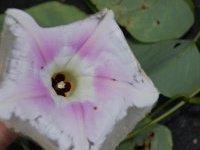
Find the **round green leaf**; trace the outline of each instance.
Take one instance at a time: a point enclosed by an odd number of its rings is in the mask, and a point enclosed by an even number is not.
[[[162,125],[159,125],[155,127],[152,132],[152,139],[151,146],[150,150],[172,150],[173,143],[172,140],[172,136],[170,130],[166,127]]]
[[[59,3],[60,2],[49,2],[31,8],[26,10],[29,14],[30,14],[38,21],[40,25],[45,26],[54,26],[58,25],[67,24],[77,20],[79,20],[85,17],[87,15],[75,7]]]
[[[85,16],[86,18],[86,14],[77,8],[73,6],[62,4],[58,2],[53,1],[53,2],[44,3],[30,8],[31,9],[26,9],[25,11],[29,13],[41,26],[46,26],[44,27],[51,26],[64,25],[70,23],[84,18]],[[0,15],[0,29],[1,31],[4,15]]]
[[[153,129],[149,130],[146,130],[139,135],[134,138],[134,139],[127,141],[123,143],[117,147],[117,150],[142,150],[140,149],[149,150],[172,150],[173,143],[172,140],[172,136],[170,130],[166,127],[162,125],[156,125]]]
[[[167,41],[161,42],[154,44],[148,44],[144,45],[140,44],[132,44],[130,43],[133,50],[136,56],[141,64],[143,68],[153,81],[156,86],[161,93],[166,96],[170,97],[178,95],[185,95],[190,94],[198,88],[200,87],[200,54],[194,42],[193,41],[179,40],[174,40],[172,41]]]
[[[144,42],[152,42],[170,39],[174,39],[180,37],[190,28],[194,21],[194,16],[192,10],[186,1],[182,0],[150,0],[146,1],[138,0],[108,0],[110,1],[104,0],[90,0],[100,9],[107,7],[114,10],[117,19],[119,23],[123,26],[125,26],[128,31],[138,40]]]

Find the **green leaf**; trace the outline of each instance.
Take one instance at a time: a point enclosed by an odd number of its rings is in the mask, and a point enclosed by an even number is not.
[[[170,130],[166,127],[162,125],[158,125],[153,128],[154,129],[148,130],[147,130],[143,132],[139,135],[137,136],[132,140],[127,141],[118,146],[116,150],[142,150],[140,149],[149,150],[172,150],[172,144],[173,146],[172,137]]]
[[[67,24],[84,18],[85,16],[86,18],[86,14],[75,7],[59,3],[60,2],[47,2],[49,3],[44,3],[31,8],[26,10],[26,12],[27,12],[42,26],[54,26]],[[1,29],[3,17],[3,15],[1,15],[0,18],[0,25],[1,23],[0,29]]]
[[[58,25],[67,24],[84,18],[85,16],[86,18],[86,14],[81,11],[77,8],[72,6],[66,5],[56,2],[48,2],[29,9],[27,9],[27,12],[31,14],[42,26],[54,26]]]
[[[154,42],[163,40],[172,39],[178,38],[185,34],[192,25],[194,21],[194,16],[192,10],[186,1],[182,0],[149,0],[147,1],[137,0],[91,0],[97,7],[97,8],[101,9],[106,7],[114,10],[117,19],[119,23],[123,26],[125,26],[128,31],[138,40],[144,42]]]
[[[116,149],[117,150],[135,150],[133,149],[134,145],[134,142],[132,141],[128,141],[124,142],[124,143],[119,145]]]
[[[170,130],[166,127],[162,125],[159,125],[155,127],[151,135],[152,136],[151,149],[149,150],[172,150],[173,143],[172,140],[172,136]],[[154,137],[153,135],[154,132]]]
[[[186,95],[190,94],[198,88],[200,87],[200,54],[194,42],[187,40],[172,40],[168,41],[165,41],[154,44],[148,44],[144,45],[140,44],[135,44],[129,43],[146,73],[148,74],[155,84],[160,92],[164,95],[170,97],[178,95]]]

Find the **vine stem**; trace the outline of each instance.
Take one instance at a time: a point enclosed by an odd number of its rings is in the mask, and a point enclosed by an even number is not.
[[[132,133],[128,135],[124,141],[132,139],[132,138],[140,133],[145,130],[149,128],[154,126],[156,124],[164,119],[177,110],[186,104],[186,101],[182,101],[180,102],[172,108],[171,109],[167,111],[163,114],[157,118],[153,120],[147,125],[142,127],[137,130],[136,130]]]
[[[173,97],[166,102],[162,105],[159,107],[157,108],[159,109],[157,109],[149,115],[149,118],[151,118],[157,114],[157,113],[161,111],[166,107],[170,105],[170,104],[182,96],[175,96]]]
[[[126,141],[131,139],[142,132],[143,131],[154,126],[154,125],[163,120],[170,115],[182,107],[188,102],[189,102],[191,98],[192,98],[200,92],[200,87],[197,89],[188,96],[186,97],[183,96],[183,100],[181,101],[173,107],[164,113],[162,115],[151,121],[146,125],[143,126],[135,130],[126,137],[122,142]],[[171,99],[156,110],[150,115],[144,118],[143,121],[148,119],[149,118],[150,118],[167,106],[177,99],[181,97],[182,96],[176,96],[172,98]]]
[[[196,89],[193,93],[189,95],[189,98],[191,98],[198,94],[200,91],[200,87]],[[200,33],[200,32],[199,31],[199,33]]]
[[[195,43],[198,42],[198,41],[200,37],[200,31],[199,31],[196,36],[195,36],[193,40]]]
[[[143,119],[142,120],[141,122],[146,122],[146,120],[151,120],[155,115],[156,117],[156,113],[157,114],[161,111],[165,109],[165,108],[171,104],[173,103],[171,102],[173,102],[179,98],[181,97],[179,96],[175,96],[169,100],[157,108],[155,111],[148,115]],[[147,124],[150,122],[145,123]]]

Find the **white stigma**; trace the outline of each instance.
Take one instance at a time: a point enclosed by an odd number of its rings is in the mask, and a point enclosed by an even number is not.
[[[57,85],[58,88],[60,89],[64,89],[65,87],[65,82],[64,81],[60,81]]]

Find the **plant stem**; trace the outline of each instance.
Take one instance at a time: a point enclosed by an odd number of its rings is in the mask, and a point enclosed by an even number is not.
[[[189,95],[189,98],[191,98],[198,94],[200,91],[200,87],[196,89],[193,93]]]
[[[180,108],[186,104],[186,102],[184,101],[182,101],[180,102],[172,108],[157,118],[153,120],[147,125],[140,128],[136,130],[132,133],[128,135],[126,139],[123,141],[128,140],[132,139],[132,138],[140,133],[145,130],[151,127],[153,127],[153,126],[167,117]]]
[[[173,102],[179,98],[181,97],[179,96],[175,96],[170,99],[166,101],[168,102],[166,102],[162,105],[159,107],[157,108],[159,109],[157,109],[148,116],[151,118],[161,111],[166,107],[168,106]]]
[[[198,42],[198,41],[200,37],[200,31],[199,31],[196,36],[195,36],[193,40],[195,43]]]
[[[161,121],[167,117],[180,108],[186,104],[186,102],[184,101],[182,101],[180,102],[172,108],[157,118],[150,123],[152,125],[153,125]]]
[[[146,122],[146,125],[151,121],[147,122],[145,121],[148,120],[152,120],[152,118],[156,116],[159,112],[163,110],[173,102],[179,98],[181,97],[179,96],[174,96],[174,97],[168,100],[166,101],[168,102],[166,102],[160,106],[153,112],[148,115],[143,119],[142,120],[141,122]]]
[[[128,137],[121,142],[123,142],[127,140],[130,140],[131,139],[143,131],[154,126],[154,125],[168,117],[170,115],[177,110],[183,106],[188,102],[190,102],[190,99],[197,95],[200,91],[200,87],[198,88],[188,96],[186,97],[187,96],[182,96],[183,98],[185,98],[169,110],[167,111],[163,114],[157,118],[153,120],[141,127],[135,130],[127,136]],[[174,101],[178,99],[178,98],[182,97],[180,96],[176,96],[172,98],[165,103],[156,110],[151,114],[150,115],[145,117],[142,121],[145,121],[150,118],[150,119],[155,115],[166,107]]]

